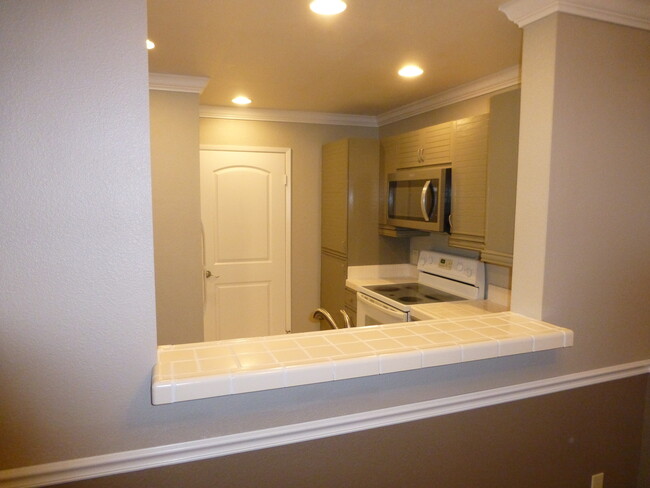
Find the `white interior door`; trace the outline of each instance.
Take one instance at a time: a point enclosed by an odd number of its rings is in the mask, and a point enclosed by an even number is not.
[[[206,341],[279,334],[290,331],[290,238],[290,207],[289,190],[290,150],[285,149],[215,147],[200,149],[201,177],[201,212],[204,229],[205,277],[205,309],[204,332]]]

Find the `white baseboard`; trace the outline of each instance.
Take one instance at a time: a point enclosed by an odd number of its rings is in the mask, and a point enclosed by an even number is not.
[[[27,488],[100,477],[188,462],[312,440],[460,412],[616,380],[643,374],[650,373],[650,359],[505,387],[383,409],[225,436],[70,460],[0,471],[0,488]]]

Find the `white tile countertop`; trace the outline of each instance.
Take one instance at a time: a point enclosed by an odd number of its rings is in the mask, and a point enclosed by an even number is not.
[[[573,345],[573,334],[571,330],[528,318],[512,312],[484,313],[478,315],[356,328],[320,331],[286,335],[167,346],[159,346],[152,381],[152,403],[160,404],[368,376],[458,363],[566,347]]]

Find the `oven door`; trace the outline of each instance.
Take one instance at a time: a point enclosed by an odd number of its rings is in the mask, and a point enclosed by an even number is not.
[[[357,326],[380,325],[384,324],[405,322],[409,321],[409,312],[405,312],[366,295],[358,291],[357,296]]]

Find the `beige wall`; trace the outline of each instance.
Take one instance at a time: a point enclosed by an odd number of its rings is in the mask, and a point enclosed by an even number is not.
[[[200,143],[204,145],[218,145],[284,147],[292,149],[292,213],[291,217],[292,231],[292,284],[292,331],[297,332],[318,330],[320,324],[310,319],[311,313],[320,306],[320,172],[322,144],[348,137],[377,137],[377,129],[361,127],[290,123],[245,121],[202,118],[200,122]]]
[[[152,90],[150,94],[152,188],[153,212],[154,250],[156,285],[156,311],[158,344],[177,344],[203,341],[203,308],[202,245],[199,184],[199,151],[198,94],[172,92]]]
[[[513,309],[573,328],[577,334],[574,350],[566,359],[571,367],[618,363],[625,358],[648,358],[650,341],[650,301],[647,296],[650,285],[650,224],[650,199],[647,192],[650,187],[650,140],[647,136],[650,122],[649,58],[650,32],[561,14],[533,24],[525,31],[522,93],[521,148],[513,279]],[[549,38],[555,39],[555,56],[548,52]],[[540,127],[540,120],[547,120],[551,127]],[[544,186],[548,189],[546,198],[539,193]]]

